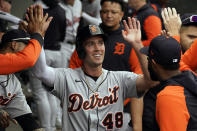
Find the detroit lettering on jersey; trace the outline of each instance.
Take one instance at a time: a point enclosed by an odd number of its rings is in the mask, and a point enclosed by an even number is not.
[[[73,94],[69,95],[69,99],[70,105],[68,108],[68,112],[76,112],[80,110],[82,107],[85,111],[86,110],[94,109],[96,107],[100,107],[107,106],[109,104],[113,104],[117,102],[118,100],[117,92],[119,89],[119,87],[114,87],[113,89],[109,88],[109,91],[112,93],[108,96],[105,96],[101,98],[99,95],[100,94],[95,93],[91,96],[90,97],[90,101],[88,100],[84,100],[82,96],[83,95],[77,94]]]
[[[5,105],[9,104],[9,102],[13,99],[15,99],[13,98],[17,95],[15,94],[8,93],[8,95],[7,96],[9,97],[2,96],[0,94],[0,106],[7,106]]]

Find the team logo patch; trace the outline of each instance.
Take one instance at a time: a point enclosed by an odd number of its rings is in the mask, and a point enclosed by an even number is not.
[[[96,29],[95,25],[94,25],[90,26],[90,28],[91,32],[95,32],[93,33],[97,32],[97,27]]]
[[[116,42],[116,44],[114,54],[116,54],[120,55],[124,54],[125,46],[125,44],[123,43]]]

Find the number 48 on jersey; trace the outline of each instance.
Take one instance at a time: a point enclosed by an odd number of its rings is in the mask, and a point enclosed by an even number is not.
[[[104,120],[102,121],[103,125],[107,127],[107,129],[113,129],[114,122],[115,124],[116,129],[117,128],[121,128],[123,124],[123,113],[121,112],[117,112],[117,114],[116,112],[114,116],[112,113],[108,113]],[[113,117],[115,117],[115,122],[113,121]]]

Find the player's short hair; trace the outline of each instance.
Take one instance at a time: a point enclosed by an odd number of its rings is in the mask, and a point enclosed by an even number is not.
[[[100,5],[102,6],[104,2],[108,1],[114,3],[118,3],[120,6],[122,11],[124,12],[124,5],[123,0],[101,0]]]

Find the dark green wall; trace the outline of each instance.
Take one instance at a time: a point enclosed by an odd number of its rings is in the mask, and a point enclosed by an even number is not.
[[[169,6],[171,7],[175,7],[178,11],[180,14],[187,13],[191,13],[196,12],[197,14],[197,0],[169,0]]]
[[[29,7],[29,5],[31,5],[33,3],[32,0],[12,0],[12,8],[11,13],[16,16],[22,18],[24,13],[25,12],[27,7]]]
[[[169,4],[167,4],[171,7],[175,7],[178,11],[180,14],[193,12],[197,12],[197,0],[169,0]],[[32,5],[32,0],[11,0],[13,1],[12,4],[12,14],[13,14],[19,17],[22,17],[25,10],[31,3]]]

